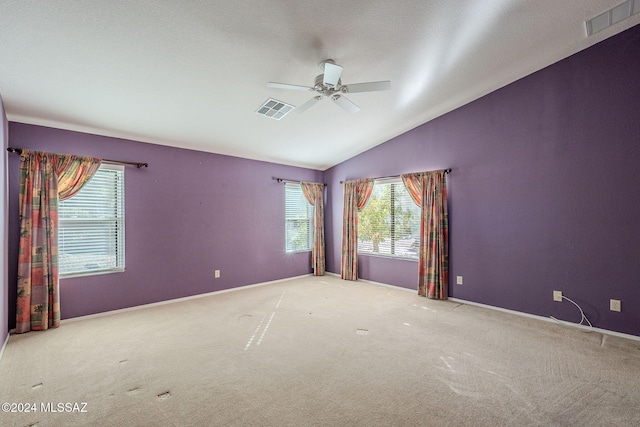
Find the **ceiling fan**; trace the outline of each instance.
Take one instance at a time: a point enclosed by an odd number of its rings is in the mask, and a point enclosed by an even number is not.
[[[266,87],[273,88],[309,91],[313,91],[318,94],[294,110],[294,111],[300,113],[304,112],[325,97],[330,99],[346,111],[352,113],[358,112],[360,109],[357,105],[345,97],[343,94],[350,93],[367,92],[389,90],[391,85],[391,81],[379,81],[342,85],[341,78],[343,67],[336,64],[331,58],[320,62],[319,66],[323,73],[317,76],[312,87],[273,82],[268,82]]]

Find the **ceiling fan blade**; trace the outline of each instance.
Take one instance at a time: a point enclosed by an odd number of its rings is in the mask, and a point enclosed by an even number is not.
[[[283,83],[272,82],[268,82],[267,85],[268,88],[287,89],[295,90],[308,91],[313,91],[314,89],[310,87],[304,86],[287,84]]]
[[[336,87],[340,79],[343,68],[342,66],[337,65],[330,62],[324,62],[324,71],[323,84]]]
[[[313,106],[314,105],[321,100],[322,96],[315,96],[308,101],[298,107],[294,108],[294,112],[298,113],[302,113]]]
[[[355,104],[343,96],[339,95],[335,95],[331,98],[335,103],[346,111],[350,113],[355,113],[361,110],[360,109],[356,104]]]
[[[378,81],[376,82],[371,82],[352,84],[342,86],[344,93],[353,93],[364,92],[379,91],[390,90],[391,86],[391,81]]]

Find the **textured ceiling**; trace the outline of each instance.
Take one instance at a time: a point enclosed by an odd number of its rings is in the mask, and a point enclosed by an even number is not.
[[[323,170],[462,105],[639,23],[640,13],[587,38],[585,21],[618,4],[622,0],[394,0],[311,1],[307,0],[265,1],[207,1],[113,0],[108,2],[63,0],[0,0],[0,88],[9,120],[42,125]],[[319,71],[318,62],[330,58],[345,68],[341,76],[344,84],[391,79],[391,91],[348,94],[348,98],[362,109],[350,115],[326,99],[302,114],[290,114],[278,122],[254,113],[268,97],[299,106],[314,95],[310,92],[266,88],[266,83],[272,81],[311,86]]]

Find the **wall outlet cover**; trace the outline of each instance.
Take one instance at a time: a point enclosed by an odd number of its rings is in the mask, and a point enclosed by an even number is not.
[[[610,299],[610,310],[616,312],[621,312],[621,301],[619,300],[614,299]]]

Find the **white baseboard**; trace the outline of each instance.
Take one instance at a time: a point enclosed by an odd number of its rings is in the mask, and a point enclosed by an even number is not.
[[[574,327],[586,331],[592,331],[604,334],[633,340],[640,341],[640,337],[634,335],[617,332],[599,328],[582,325],[575,323],[555,320],[550,317],[546,317],[517,311],[470,301],[454,298],[448,298],[448,301],[494,310],[516,315],[540,320],[548,322],[559,323],[570,327]],[[357,280],[375,285],[383,286],[393,288],[397,290],[403,290],[413,292],[418,292],[415,290],[406,288],[362,279]]]
[[[395,285],[378,282],[373,281],[364,279],[358,279],[358,281],[368,283],[373,285],[386,287],[395,289],[396,290],[402,290],[414,293],[418,292],[417,291],[417,289],[411,289]]]
[[[488,305],[464,300],[455,298],[449,298],[449,301],[457,302],[463,304],[475,306],[494,310],[517,315],[531,318],[554,323],[559,323],[570,327],[574,327],[586,331],[592,331],[604,334],[633,340],[640,341],[640,337],[638,336],[618,332],[579,324],[565,321],[559,321],[552,318],[516,311]]]
[[[6,337],[2,346],[0,349],[0,362],[2,359],[3,354],[8,342],[10,336],[10,332],[9,332]]]
[[[79,321],[88,319],[101,317],[115,314],[133,311],[175,303],[210,296],[218,294],[236,291],[292,280],[300,278],[312,276],[311,274],[304,275],[264,282],[232,288],[184,297],[178,298],[152,303],[120,309],[112,310],[104,312],[70,318],[61,320],[61,324]]]

